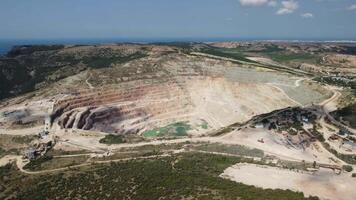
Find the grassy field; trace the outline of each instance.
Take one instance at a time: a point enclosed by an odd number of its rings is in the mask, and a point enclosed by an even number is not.
[[[270,52],[266,54],[273,60],[279,62],[289,62],[294,60],[303,61],[309,61],[313,63],[317,63],[319,57],[318,57],[314,55],[302,53],[291,53],[287,54],[279,52]]]
[[[60,149],[52,149],[54,148],[50,149],[47,153],[47,155],[56,156],[68,155],[79,154],[84,154],[91,153],[91,151],[87,150],[79,150],[71,151],[67,151]]]
[[[243,53],[238,50],[234,49],[222,48],[212,47],[208,47],[210,48],[204,48],[200,50],[200,52],[216,56],[229,58],[232,59],[248,62],[250,62],[254,63],[255,61],[250,60],[246,58],[246,57]]]
[[[193,153],[178,155],[174,157],[148,160],[140,160],[89,166],[81,168],[81,170],[69,170],[65,172],[40,175],[25,175],[15,170],[13,166],[9,165],[0,168],[0,183],[3,187],[1,189],[0,199],[7,197],[14,199],[185,199],[189,198],[196,199],[248,199],[252,200],[259,199],[263,200],[276,199],[295,200],[305,199],[302,193],[285,190],[262,189],[220,178],[219,175],[228,167],[241,161],[239,158]],[[307,199],[318,199],[315,197]]]
[[[154,137],[173,136],[187,136],[187,131],[191,130],[191,126],[186,122],[177,122],[163,127],[157,128],[143,132],[143,136],[148,137]]]

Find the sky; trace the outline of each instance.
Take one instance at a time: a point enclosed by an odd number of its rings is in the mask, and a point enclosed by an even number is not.
[[[220,38],[251,39],[298,39],[321,40],[356,40],[356,0],[0,0],[0,39],[48,39],[55,38],[59,39],[72,38],[122,38],[133,39],[137,38],[170,39],[195,38],[199,39]]]

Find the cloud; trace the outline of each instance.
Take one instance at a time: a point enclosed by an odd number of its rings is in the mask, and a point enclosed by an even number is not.
[[[356,11],[356,4],[352,4],[354,5],[349,6],[347,9],[351,11]]]
[[[276,7],[278,4],[277,0],[239,0],[241,5],[244,6],[251,6],[249,7],[257,6],[255,7],[259,6],[262,6],[267,5],[271,7]]]
[[[276,13],[277,15],[281,15],[290,14],[294,12],[294,11],[298,9],[299,5],[298,2],[297,2],[293,0],[290,0],[286,1],[282,1],[281,4],[282,2],[282,6]]]
[[[315,16],[311,13],[304,13],[300,15],[302,16],[300,17],[307,18],[312,18]]]
[[[269,1],[267,0],[240,0],[240,4],[243,6],[260,6],[264,5]]]
[[[278,3],[276,2],[278,1],[271,0],[273,1],[269,1],[267,5],[272,7],[276,7]]]

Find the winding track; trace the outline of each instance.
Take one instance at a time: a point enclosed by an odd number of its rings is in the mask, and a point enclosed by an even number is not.
[[[334,94],[328,99],[320,103],[319,105],[322,106],[322,110],[324,115],[334,124],[338,126],[346,129],[355,135],[356,135],[356,130],[341,123],[332,116],[331,117],[330,112],[335,111],[331,108],[327,108],[333,106],[331,105],[337,101],[340,96],[341,98],[341,93],[335,89],[328,87],[328,89],[332,91]],[[332,104],[329,106],[327,105]]]
[[[87,85],[88,85],[89,89],[94,89],[94,88],[90,82],[89,83],[89,79],[93,78],[92,77],[92,76],[91,72],[89,76],[85,81]]]

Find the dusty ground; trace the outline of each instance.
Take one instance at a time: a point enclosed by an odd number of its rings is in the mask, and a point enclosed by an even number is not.
[[[238,164],[226,169],[223,174],[219,176],[230,179],[234,181],[263,188],[279,189],[289,189],[295,191],[300,191],[304,192],[305,196],[313,195],[325,199],[353,200],[356,195],[356,181],[348,174],[336,175],[333,171],[324,169],[314,173],[306,172],[298,172],[285,169],[249,164]]]
[[[311,162],[316,161],[323,163],[334,164],[336,163],[329,158],[336,158],[332,154],[327,151],[318,143],[312,143],[309,147],[304,150],[302,148],[298,148],[291,145],[287,142],[286,137],[281,134],[266,130],[267,129],[259,129],[250,128],[239,131],[236,131],[223,136],[221,140],[225,143],[234,143],[260,149],[266,152],[267,154],[276,155],[279,157],[284,158],[288,160],[292,160],[301,161],[303,160]],[[264,140],[264,143],[258,142],[261,138]]]

